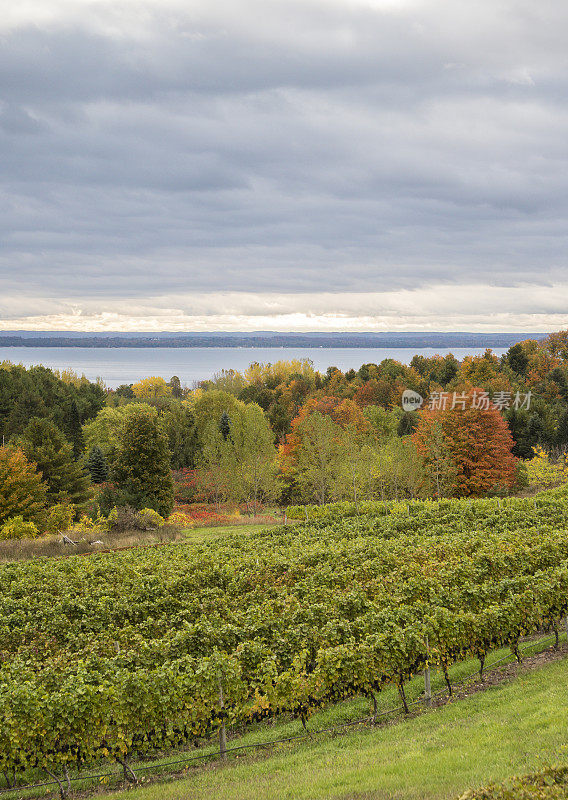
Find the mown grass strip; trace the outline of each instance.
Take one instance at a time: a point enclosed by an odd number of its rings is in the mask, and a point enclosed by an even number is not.
[[[202,769],[183,780],[137,788],[128,792],[128,800],[211,800],[222,797],[226,800],[345,800],[403,800],[444,800],[456,797],[467,788],[505,779],[512,774],[537,769],[568,758],[568,739],[565,722],[566,708],[565,686],[568,679],[568,660],[564,659],[523,675],[513,682],[501,685],[398,724],[379,729],[360,729],[340,737],[328,736],[323,740],[283,746],[266,759],[246,755],[226,768]],[[123,800],[124,792],[109,794],[107,800]]]

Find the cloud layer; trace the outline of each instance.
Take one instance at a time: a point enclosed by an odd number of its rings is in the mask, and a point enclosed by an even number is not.
[[[435,316],[438,329],[486,327],[488,286],[500,297],[495,326],[541,330],[545,317],[553,328],[564,323],[568,206],[567,6],[559,0],[458,3],[453,0],[262,0],[170,2],[29,0],[0,18],[0,158],[2,163],[0,253],[2,328],[83,326],[85,320],[110,328],[281,328],[290,325],[347,328],[414,328]],[[364,301],[366,296],[399,298],[391,312]],[[540,305],[544,294],[555,308]],[[427,306],[414,308],[416,297]]]

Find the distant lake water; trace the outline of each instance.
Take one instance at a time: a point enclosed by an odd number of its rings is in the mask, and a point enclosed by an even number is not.
[[[176,374],[182,383],[192,387],[194,382],[210,378],[222,369],[243,371],[253,362],[265,363],[293,359],[310,359],[316,369],[323,373],[332,365],[343,371],[355,369],[366,363],[378,363],[387,357],[408,364],[414,355],[432,356],[437,353],[444,356],[451,351],[459,361],[467,355],[476,355],[484,353],[484,348],[457,348],[449,349],[421,348],[228,348],[224,347],[188,348],[113,348],[1,347],[0,352],[0,361],[6,360],[27,366],[40,364],[58,370],[69,368],[91,379],[102,378],[106,385],[112,388],[124,383],[132,383],[149,376],[162,376],[166,381]],[[496,348],[493,352],[500,357],[507,350]]]

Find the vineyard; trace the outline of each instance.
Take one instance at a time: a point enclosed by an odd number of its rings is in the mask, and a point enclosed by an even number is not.
[[[67,770],[106,761],[120,762],[127,774],[129,759],[201,742],[226,727],[286,714],[306,720],[317,709],[336,700],[361,695],[368,698],[371,712],[383,687],[395,685],[406,707],[405,684],[429,664],[440,666],[452,691],[447,669],[454,662],[475,656],[482,671],[488,651],[506,645],[519,658],[519,638],[539,630],[556,631],[568,610],[568,498],[554,490],[533,499],[392,503],[357,509],[334,506],[315,513],[307,508],[304,523],[240,537],[236,535],[198,547],[182,544],[118,553],[10,564],[0,568],[0,769],[9,787],[35,768],[63,780]]]

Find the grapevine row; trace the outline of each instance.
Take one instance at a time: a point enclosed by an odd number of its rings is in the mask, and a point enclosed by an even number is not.
[[[224,724],[240,724],[288,712],[307,719],[316,708],[335,700],[362,694],[372,699],[388,685],[396,685],[405,704],[404,684],[429,664],[441,666],[445,674],[452,662],[474,656],[482,663],[489,649],[508,645],[517,656],[519,637],[544,629],[553,630],[568,610],[568,506],[562,496],[533,501],[423,504],[405,514],[393,509],[387,514],[329,518],[289,529],[280,529],[199,548],[183,545],[144,551],[4,566],[0,571],[0,769],[9,779],[35,767],[54,773],[108,759],[126,763],[131,757],[182,745],[210,736]]]

